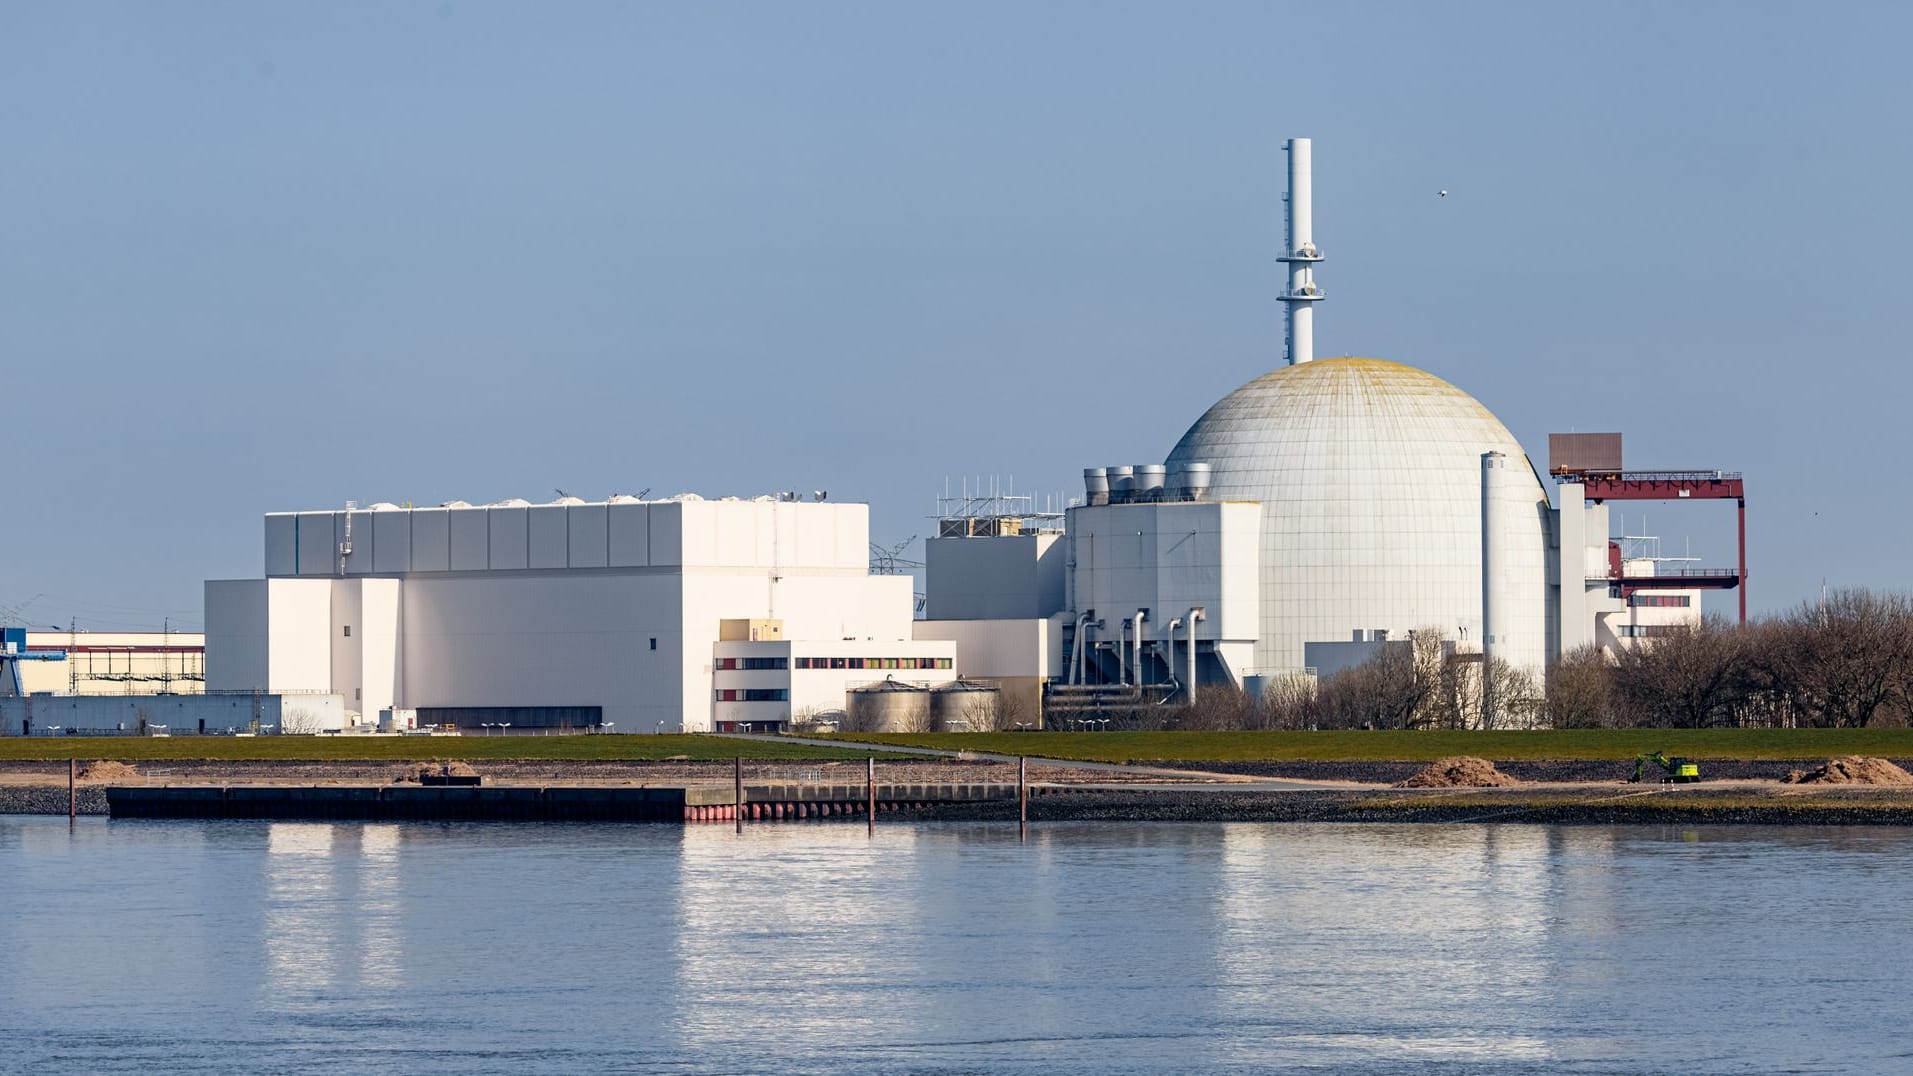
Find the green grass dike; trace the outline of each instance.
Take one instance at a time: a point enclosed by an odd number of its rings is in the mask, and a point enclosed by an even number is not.
[[[829,760],[862,759],[869,754],[848,743],[839,749],[767,740],[749,741],[693,735],[617,735],[546,736],[288,736],[68,737],[62,736],[0,737],[0,760],[40,761],[78,759],[193,761],[267,761],[551,760],[610,761],[685,760]]]
[[[1823,759],[1847,755],[1913,758],[1913,728],[1870,728],[1866,729],[1660,729],[1501,731],[1141,732],[1065,732],[905,734],[834,734],[833,740],[1116,763],[1163,761],[1201,762],[1310,761],[1363,762],[1416,762],[1461,755],[1504,761],[1632,760],[1636,755],[1654,751],[1700,759],[1767,760]]]

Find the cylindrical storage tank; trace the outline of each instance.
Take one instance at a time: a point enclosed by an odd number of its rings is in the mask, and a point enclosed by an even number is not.
[[[1161,500],[1164,494],[1167,476],[1167,468],[1160,464],[1136,465],[1134,473],[1135,499],[1139,501],[1150,501]]]
[[[1128,503],[1134,499],[1135,482],[1133,468],[1128,466],[1107,467],[1107,475],[1110,492],[1110,503]]]
[[[1084,480],[1087,505],[1095,506],[1108,504],[1110,488],[1107,468],[1098,467],[1084,469]]]
[[[930,692],[926,687],[887,680],[850,689],[847,694],[850,731],[867,732],[922,732],[931,729]]]
[[[1177,479],[1178,494],[1183,500],[1198,501],[1205,499],[1211,483],[1212,469],[1211,464],[1204,462],[1193,462],[1182,465],[1178,470]]]
[[[934,688],[931,694],[931,719],[936,732],[969,732],[996,731],[1000,709],[1000,687],[993,683],[959,680]]]

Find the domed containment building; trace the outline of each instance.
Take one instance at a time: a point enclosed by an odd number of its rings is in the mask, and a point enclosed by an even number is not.
[[[1259,630],[1253,660],[1256,672],[1273,673],[1323,665],[1310,657],[1308,645],[1403,637],[1406,630],[1432,628],[1463,647],[1482,642],[1484,515],[1497,525],[1493,543],[1507,615],[1500,658],[1537,672],[1545,665],[1548,641],[1546,491],[1514,437],[1486,407],[1448,382],[1412,367],[1371,358],[1332,358],[1296,363],[1257,378],[1218,401],[1185,433],[1165,462],[1171,474],[1207,463],[1210,500],[1259,502]],[[1500,452],[1507,470],[1492,487],[1500,512],[1483,513],[1483,456]]]
[[[1312,308],[1325,297],[1313,275],[1324,254],[1313,243],[1308,141],[1289,142],[1289,234],[1285,249],[1288,363],[1229,392],[1190,426],[1162,463],[1088,468],[1082,504],[1068,508],[1062,529],[1004,540],[998,527],[946,526],[926,550],[928,620],[917,622],[917,637],[960,641],[965,675],[995,678],[1043,677],[1049,717],[1185,701],[1206,684],[1253,687],[1257,678],[1331,674],[1411,642],[1411,633],[1432,633],[1447,662],[1502,661],[1539,681],[1562,648],[1593,640],[1594,618],[1622,607],[1608,580],[1606,509],[1582,501],[1580,486],[1564,486],[1559,508],[1519,443],[1497,417],[1464,390],[1415,367],[1374,358],[1314,358]],[[1055,591],[1004,597],[1005,579],[1057,580]],[[997,640],[1037,638],[1035,658],[1021,667]]]

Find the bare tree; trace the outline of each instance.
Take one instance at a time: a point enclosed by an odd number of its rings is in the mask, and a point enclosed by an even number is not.
[[[1614,669],[1615,696],[1620,704],[1638,716],[1641,724],[1657,727],[1697,728],[1733,725],[1736,706],[1744,701],[1752,686],[1746,634],[1710,619],[1696,626],[1678,626],[1646,645],[1620,653]]]
[[[1036,728],[1037,722],[1027,696],[1019,692],[1005,690],[1000,693],[997,701],[993,731],[1012,731],[1022,728]]]
[[[1903,595],[1841,589],[1822,601],[1805,603],[1778,624],[1763,626],[1758,665],[1767,686],[1807,723],[1828,727],[1865,727],[1883,717],[1899,717],[1904,713],[1909,682],[1913,682],[1913,607]]]
[[[1613,663],[1605,651],[1591,643],[1569,651],[1556,661],[1548,673],[1542,716],[1549,727],[1560,729],[1618,727],[1624,724],[1615,706]]]
[[[1260,724],[1258,701],[1245,692],[1228,685],[1207,686],[1197,693],[1194,701],[1179,708],[1174,714],[1174,728],[1204,731],[1230,731],[1254,728]]]

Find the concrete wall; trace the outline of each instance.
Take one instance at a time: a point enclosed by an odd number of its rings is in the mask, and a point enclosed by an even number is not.
[[[343,700],[338,695],[253,695],[248,693],[225,695],[104,696],[38,696],[26,698],[0,698],[0,735],[19,736],[29,715],[36,735],[46,735],[57,726],[61,736],[69,729],[137,732],[143,718],[150,728],[163,725],[167,731],[182,734],[198,732],[202,720],[208,734],[249,730],[257,712],[261,733],[278,733],[290,719],[296,731],[317,732],[344,728],[346,718]]]
[[[1012,536],[933,538],[926,540],[926,618],[938,620],[1005,620],[1045,618],[1061,611],[1065,605],[1066,546],[1059,534],[1029,534]]]
[[[231,690],[323,690],[343,694],[347,709],[371,720],[380,708],[597,706],[619,731],[707,730],[713,717],[712,652],[724,619],[781,619],[789,639],[910,641],[914,583],[908,576],[868,576],[868,508],[862,504],[692,500],[403,508],[383,504],[351,513],[351,548],[341,577],[338,552],[348,515],[341,511],[266,516],[266,581],[207,584],[207,620],[217,684]]]
[[[1198,640],[1255,641],[1260,619],[1257,552],[1261,509],[1255,504],[1200,502],[1165,502],[1073,508],[1069,513],[1069,539],[1073,548],[1070,598],[1076,614],[1092,610],[1108,625],[1099,638],[1116,639],[1120,621],[1148,608],[1147,638],[1159,639],[1168,619],[1185,616],[1192,606],[1206,611],[1196,630]]]
[[[511,574],[416,576],[405,580],[396,633],[403,659],[393,694],[400,707],[599,706],[620,731],[652,731],[661,720],[669,730],[679,728],[683,707],[684,632],[677,578],[664,574]]]
[[[868,507],[863,504],[693,499],[683,501],[523,504],[408,508],[386,505],[352,511],[273,513],[264,518],[266,576],[339,576],[338,546],[344,541],[347,516],[351,517],[351,554],[345,559],[345,575],[457,571],[515,571],[605,567],[776,568],[788,571],[865,572],[868,560]]]

